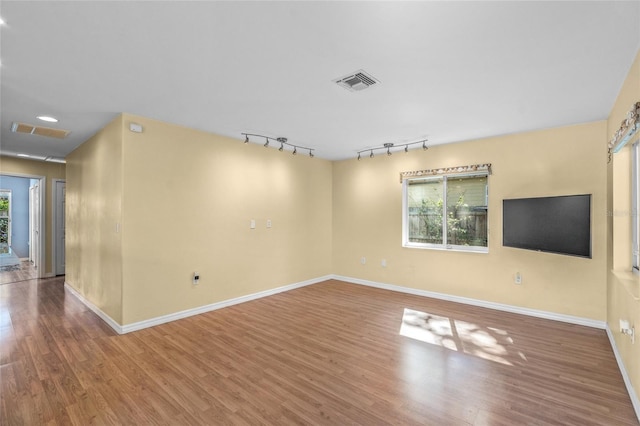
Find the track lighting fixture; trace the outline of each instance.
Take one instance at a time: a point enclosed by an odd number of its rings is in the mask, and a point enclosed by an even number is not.
[[[264,147],[269,147],[272,141],[280,143],[280,148],[279,146],[278,151],[282,152],[285,150],[285,146],[292,147],[293,149],[292,154],[295,155],[297,154],[297,149],[308,150],[311,158],[315,157],[314,152],[313,154],[314,149],[302,146],[289,143],[287,138],[283,137],[274,138],[262,135],[256,134],[242,133],[240,134],[245,136],[244,144],[249,143],[249,137],[251,136],[265,139]]]
[[[371,151],[369,157],[372,158],[374,157],[374,151],[381,150],[386,150],[388,156],[391,156],[393,153],[392,148],[399,148],[404,147],[404,151],[405,153],[409,152],[409,147],[413,145],[422,144],[422,148],[425,150],[429,149],[426,144],[427,140],[422,140],[414,142],[397,144],[391,143],[385,143],[381,146],[377,147],[364,149],[357,152],[357,159],[360,160],[361,158],[361,154],[367,151]]]

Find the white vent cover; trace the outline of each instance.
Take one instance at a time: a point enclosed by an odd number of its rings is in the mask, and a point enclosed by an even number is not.
[[[334,80],[334,82],[348,90],[353,91],[360,91],[379,83],[379,81],[363,70],[359,70],[344,77]]]

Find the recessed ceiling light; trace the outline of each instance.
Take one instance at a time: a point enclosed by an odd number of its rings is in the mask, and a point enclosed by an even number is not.
[[[59,121],[59,120],[55,118],[50,116],[40,115],[41,116],[37,116],[37,118],[43,121],[49,122],[53,122],[54,123]]]

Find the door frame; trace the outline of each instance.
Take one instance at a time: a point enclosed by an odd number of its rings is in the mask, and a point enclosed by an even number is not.
[[[54,276],[58,275],[57,265],[58,267],[57,256],[58,256],[57,249],[57,229],[56,225],[57,215],[57,204],[58,200],[57,191],[57,184],[61,182],[66,184],[66,179],[61,179],[57,178],[52,180],[52,245],[52,272]],[[66,214],[64,211],[62,215]]]
[[[25,178],[39,180],[40,211],[40,237],[38,242],[40,247],[38,259],[37,278],[46,278],[45,271],[46,247],[46,225],[45,227],[46,219],[46,176],[25,174],[19,173],[7,172],[1,171],[0,176]]]

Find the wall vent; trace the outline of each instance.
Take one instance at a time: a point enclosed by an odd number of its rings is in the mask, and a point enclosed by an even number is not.
[[[369,74],[363,70],[359,70],[355,72],[341,78],[334,80],[334,82],[348,90],[353,91],[360,91],[370,87],[379,83],[379,81]]]
[[[71,132],[68,130],[39,126],[34,125],[25,123],[13,122],[11,127],[11,131],[17,133],[23,133],[41,136],[46,137],[50,137],[59,139],[63,139],[67,137]]]

